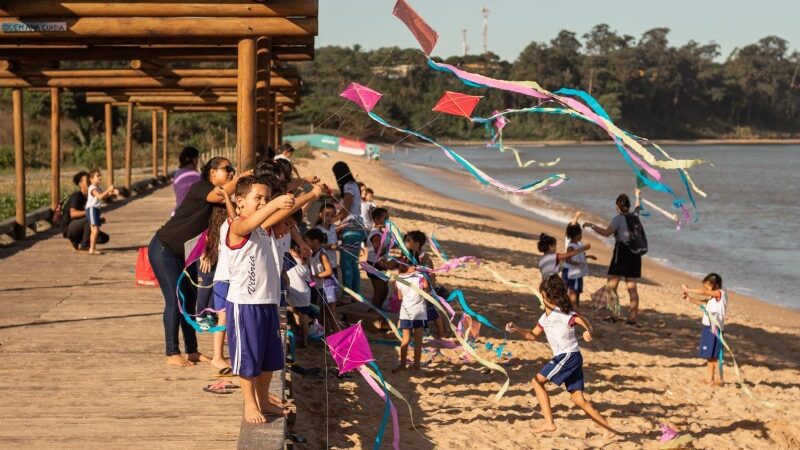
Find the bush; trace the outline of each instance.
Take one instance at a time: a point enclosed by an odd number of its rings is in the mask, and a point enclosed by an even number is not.
[[[8,168],[13,167],[14,163],[14,151],[12,147],[4,145],[0,145],[0,169]]]
[[[99,136],[99,135],[92,138],[88,145],[84,145],[76,146],[73,151],[73,161],[75,166],[88,168],[99,167],[103,165],[105,161],[105,141],[104,136]]]

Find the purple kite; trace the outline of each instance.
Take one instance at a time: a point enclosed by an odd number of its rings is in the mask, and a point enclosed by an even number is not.
[[[345,90],[339,95],[342,97],[352,101],[362,108],[367,112],[371,111],[382,96],[382,94],[365,86],[355,82],[351,82]]]

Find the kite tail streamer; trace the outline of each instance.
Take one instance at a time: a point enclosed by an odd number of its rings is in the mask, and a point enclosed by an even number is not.
[[[383,376],[378,367],[374,362],[370,362],[369,365],[375,372],[380,386],[363,365],[357,369],[370,386],[385,402],[384,413],[378,431],[373,448],[375,450],[380,448],[387,423],[390,415],[391,415],[393,427],[393,449],[399,450],[399,426],[397,412],[395,407],[389,397],[389,393]]]
[[[345,286],[341,285],[342,288],[346,293],[365,305],[379,313],[379,314],[389,325],[392,331],[398,340],[402,341],[401,335],[399,331],[393,322],[381,309],[376,307],[369,302],[365,299],[358,293]]]
[[[180,288],[181,282],[185,279],[191,281],[188,275],[187,268],[198,260],[202,254],[206,242],[207,230],[205,230],[199,237],[198,241],[186,257],[185,262],[184,269],[180,275],[176,283],[176,296],[178,300],[178,307],[185,321],[190,324],[197,332],[202,333],[206,332],[211,333],[225,330],[225,325],[219,325],[205,329],[198,324],[191,314],[187,313],[185,306],[185,296]],[[207,311],[216,312],[216,310],[210,309],[206,309],[197,315],[201,314]],[[205,286],[203,288],[209,288]]]
[[[459,164],[481,183],[485,185],[490,185],[509,193],[525,194],[540,190],[551,188],[559,185],[566,180],[565,174],[552,174],[547,177],[519,187],[508,185],[493,178],[476,167],[453,150],[429,137],[416,131],[402,128],[392,125],[376,114],[372,112],[368,112],[369,117],[383,126],[414,136],[435,146],[441,149],[449,159]]]
[[[492,324],[488,319],[472,310],[466,302],[463,294],[461,290],[454,290],[446,301],[450,302],[454,299],[457,299],[464,313],[476,319],[480,323],[493,329],[501,333],[503,332]]]
[[[510,379],[505,369],[501,366],[485,359],[478,355],[472,347],[458,331],[455,325],[448,321],[447,323],[457,339],[466,352],[481,364],[492,370],[498,371],[504,374],[506,379],[498,392],[494,396],[495,401],[499,401],[508,389],[510,383]],[[392,275],[391,280],[405,285],[413,290],[440,311],[444,316],[445,310],[438,301],[429,294],[421,289],[416,285],[394,275]]]

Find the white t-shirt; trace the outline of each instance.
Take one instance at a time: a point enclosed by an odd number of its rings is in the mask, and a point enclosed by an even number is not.
[[[101,203],[100,199],[99,199],[93,195],[94,190],[95,191],[99,192],[99,189],[97,185],[90,185],[88,189],[87,196],[87,200],[85,209],[96,207],[94,208],[99,208]]]
[[[549,253],[542,256],[539,261],[539,267],[541,274],[542,279],[544,279],[550,275],[555,274],[560,275],[561,269],[561,261],[558,260],[558,256],[555,252],[553,253]]]
[[[362,201],[361,204],[361,216],[366,228],[371,230],[374,226],[374,224],[371,215],[372,211],[375,207],[374,202],[370,202]]]
[[[715,317],[720,326],[724,327],[724,321],[726,314],[728,300],[726,291],[719,289],[720,297],[718,298],[711,297],[706,304],[705,308],[708,314]],[[702,321],[703,325],[708,326],[713,326],[706,314],[703,314]]]
[[[283,270],[284,254],[288,253],[290,249],[291,245],[291,234],[287,232],[286,234],[280,237],[275,239],[277,248],[279,265],[279,271],[282,272]]]
[[[368,252],[367,261],[373,265],[377,259],[377,254],[371,241],[374,236],[382,237],[383,231],[376,228],[372,228],[369,233],[367,237],[366,244],[365,244]]]
[[[274,238],[258,226],[242,243],[235,247],[231,247],[227,234],[225,243],[230,251],[228,261],[230,276],[230,286],[227,299],[232,303],[241,304],[280,304],[280,281],[279,262],[277,256],[277,245]]]
[[[326,234],[327,244],[338,244],[338,239],[336,231],[336,226],[332,224],[328,229],[321,224],[316,226],[316,228],[322,231]],[[330,249],[325,249],[326,253],[328,256],[330,264],[332,268],[338,268],[337,255],[337,251]]]
[[[311,289],[309,285],[311,278],[311,273],[308,263],[290,256],[297,264],[286,272],[290,282],[287,291],[287,301],[290,306],[297,307],[305,307],[310,305],[311,295]]]
[[[220,227],[220,238],[218,246],[218,254],[217,263],[214,274],[213,281],[224,281],[226,282],[230,280],[229,261],[229,248],[225,244],[229,230],[230,220],[226,219]]]
[[[557,306],[548,316],[546,312],[542,314],[537,324],[537,326],[542,328],[549,344],[553,352],[554,356],[565,353],[578,352],[580,349],[575,335],[574,324],[578,315],[574,312],[564,314]]]
[[[290,161],[290,158],[289,158],[282,153],[277,155],[273,158],[273,160],[277,160],[281,159],[285,160]]]
[[[402,283],[397,282],[396,285],[398,290],[402,295],[399,316],[399,320],[427,320],[427,311],[425,301],[416,291]],[[398,278],[402,279],[413,285],[419,286],[423,276],[417,272],[405,275],[400,275]]]
[[[588,275],[588,266],[585,252],[583,252],[570,258],[578,264],[570,264],[567,259],[564,263],[564,267],[568,269],[568,279],[577,279]],[[567,251],[571,251],[577,249],[581,249],[584,247],[583,243],[577,242],[579,243],[569,243],[567,246]]]
[[[344,197],[345,194],[350,194],[353,199],[352,203],[348,211],[350,215],[346,220],[361,219],[361,204],[360,189],[356,182],[350,181],[344,185],[342,196]]]

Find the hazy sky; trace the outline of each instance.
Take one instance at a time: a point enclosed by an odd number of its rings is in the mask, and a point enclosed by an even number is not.
[[[788,40],[791,49],[800,49],[800,0],[692,0],[668,0],[664,1],[642,0],[615,0],[599,1],[577,0],[559,2],[530,0],[407,0],[440,35],[434,56],[461,55],[462,41],[462,28],[467,27],[470,53],[480,53],[482,49],[482,5],[489,7],[489,50],[508,60],[513,60],[530,41],[549,41],[562,29],[578,32],[579,37],[599,23],[607,23],[620,34],[628,34],[638,38],[642,32],[655,27],[669,27],[671,45],[681,45],[693,39],[701,43],[714,41],[720,44],[723,58],[735,48],[752,43],[765,36],[773,34]],[[351,46],[357,43],[366,49],[388,46],[417,47],[416,42],[400,21],[390,14],[395,0],[320,0],[318,46],[331,45]]]

